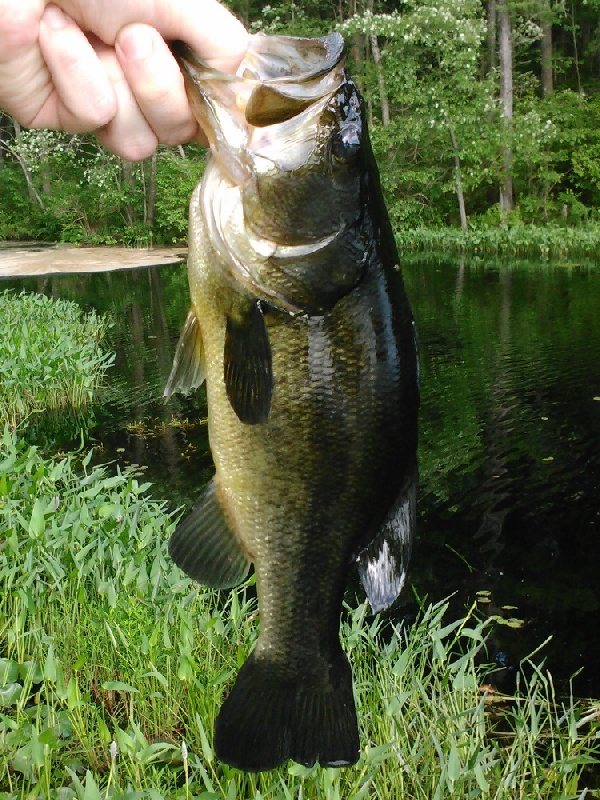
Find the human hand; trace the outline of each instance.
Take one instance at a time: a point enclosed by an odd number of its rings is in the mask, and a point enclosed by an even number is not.
[[[75,133],[94,131],[104,147],[129,160],[141,160],[155,151],[158,141],[173,146],[195,138],[206,143],[190,110],[181,73],[164,40],[182,39],[210,64],[224,71],[235,71],[244,54],[247,44],[247,34],[241,23],[216,0],[53,0],[0,0],[0,106],[26,127],[60,129]]]

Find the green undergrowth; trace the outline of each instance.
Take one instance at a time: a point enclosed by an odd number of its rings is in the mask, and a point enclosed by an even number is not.
[[[511,226],[475,227],[465,231],[461,229],[448,227],[434,228],[425,227],[400,230],[396,232],[396,239],[400,252],[422,251],[427,252],[433,250],[449,254],[453,253],[466,254],[493,254],[511,256],[551,258],[573,256],[597,256],[600,252],[600,225],[592,223],[575,228],[555,225],[528,225],[520,223]]]
[[[27,420],[27,425],[42,414],[49,420],[65,415],[65,409],[76,410],[88,405],[107,368],[114,357],[100,348],[108,323],[93,311],[84,313],[76,303],[62,300],[54,300],[44,295],[32,293],[13,294],[10,290],[0,294],[0,426],[7,424],[13,428]]]
[[[486,638],[494,623],[478,619],[472,608],[461,620],[447,620],[447,602],[425,607],[416,623],[385,638],[363,604],[347,609],[342,626],[343,641],[353,664],[362,749],[357,766],[339,770],[289,764],[265,774],[245,775],[216,761],[212,747],[212,729],[223,695],[256,640],[257,610],[250,586],[223,594],[201,588],[186,579],[167,557],[166,545],[176,519],[151,498],[139,472],[90,466],[90,457],[75,454],[49,460],[6,428],[0,444],[0,798],[51,798],[93,800],[104,798],[251,798],[402,799],[483,798],[600,798],[594,783],[600,743],[599,705],[556,697],[550,675],[530,659],[513,697],[482,691],[482,682],[492,680],[486,667]]]

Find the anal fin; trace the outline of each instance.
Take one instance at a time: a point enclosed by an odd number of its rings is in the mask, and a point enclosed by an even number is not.
[[[224,351],[224,378],[227,395],[233,409],[240,420],[247,424],[258,424],[267,421],[270,408],[273,386],[272,358],[268,332],[265,324],[260,302],[256,301],[250,307],[227,318]]]
[[[357,557],[359,574],[373,613],[390,607],[399,596],[404,584],[411,554],[416,524],[416,500],[418,481],[416,468],[405,483],[376,537]]]
[[[169,398],[176,392],[188,393],[202,384],[205,379],[204,358],[204,351],[201,332],[195,312],[192,307],[187,316],[177,345],[172,368],[166,385],[163,394],[165,398]]]
[[[209,587],[219,589],[231,588],[240,584],[248,574],[251,562],[247,554],[232,529],[220,502],[217,481],[213,478],[205,490],[201,498],[187,517],[178,525],[169,542],[169,553],[173,561],[192,579]]]

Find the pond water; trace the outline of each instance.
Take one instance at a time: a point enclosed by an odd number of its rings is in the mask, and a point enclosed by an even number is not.
[[[418,597],[436,601],[453,593],[457,614],[478,598],[481,613],[501,614],[510,624],[499,628],[492,645],[508,680],[517,662],[550,635],[552,639],[543,651],[554,676],[563,681],[583,667],[574,684],[578,694],[599,695],[600,667],[597,656],[600,610],[600,269],[588,264],[466,262],[412,259],[404,265],[405,280],[420,333],[423,396],[420,429],[421,489],[418,536],[411,569],[411,585],[404,593],[394,618],[412,614]],[[213,471],[206,433],[206,404],[203,389],[190,398],[178,396],[165,405],[161,396],[188,304],[186,269],[181,265],[94,274],[56,275],[1,281],[0,285],[43,292],[108,314],[112,321],[108,344],[118,355],[88,424],[88,439],[96,445],[96,461],[143,464],[156,496],[174,508],[190,506]]]

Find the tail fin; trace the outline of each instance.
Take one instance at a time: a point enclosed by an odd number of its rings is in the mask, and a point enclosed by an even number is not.
[[[359,758],[359,737],[353,693],[351,667],[342,652],[330,666],[327,681],[319,685],[308,679],[296,676],[292,678],[260,656],[251,655],[240,671],[234,687],[224,702],[215,725],[215,752],[219,759],[239,769],[251,772],[269,770],[290,759],[308,766],[318,763],[323,766],[339,767],[354,764]]]

